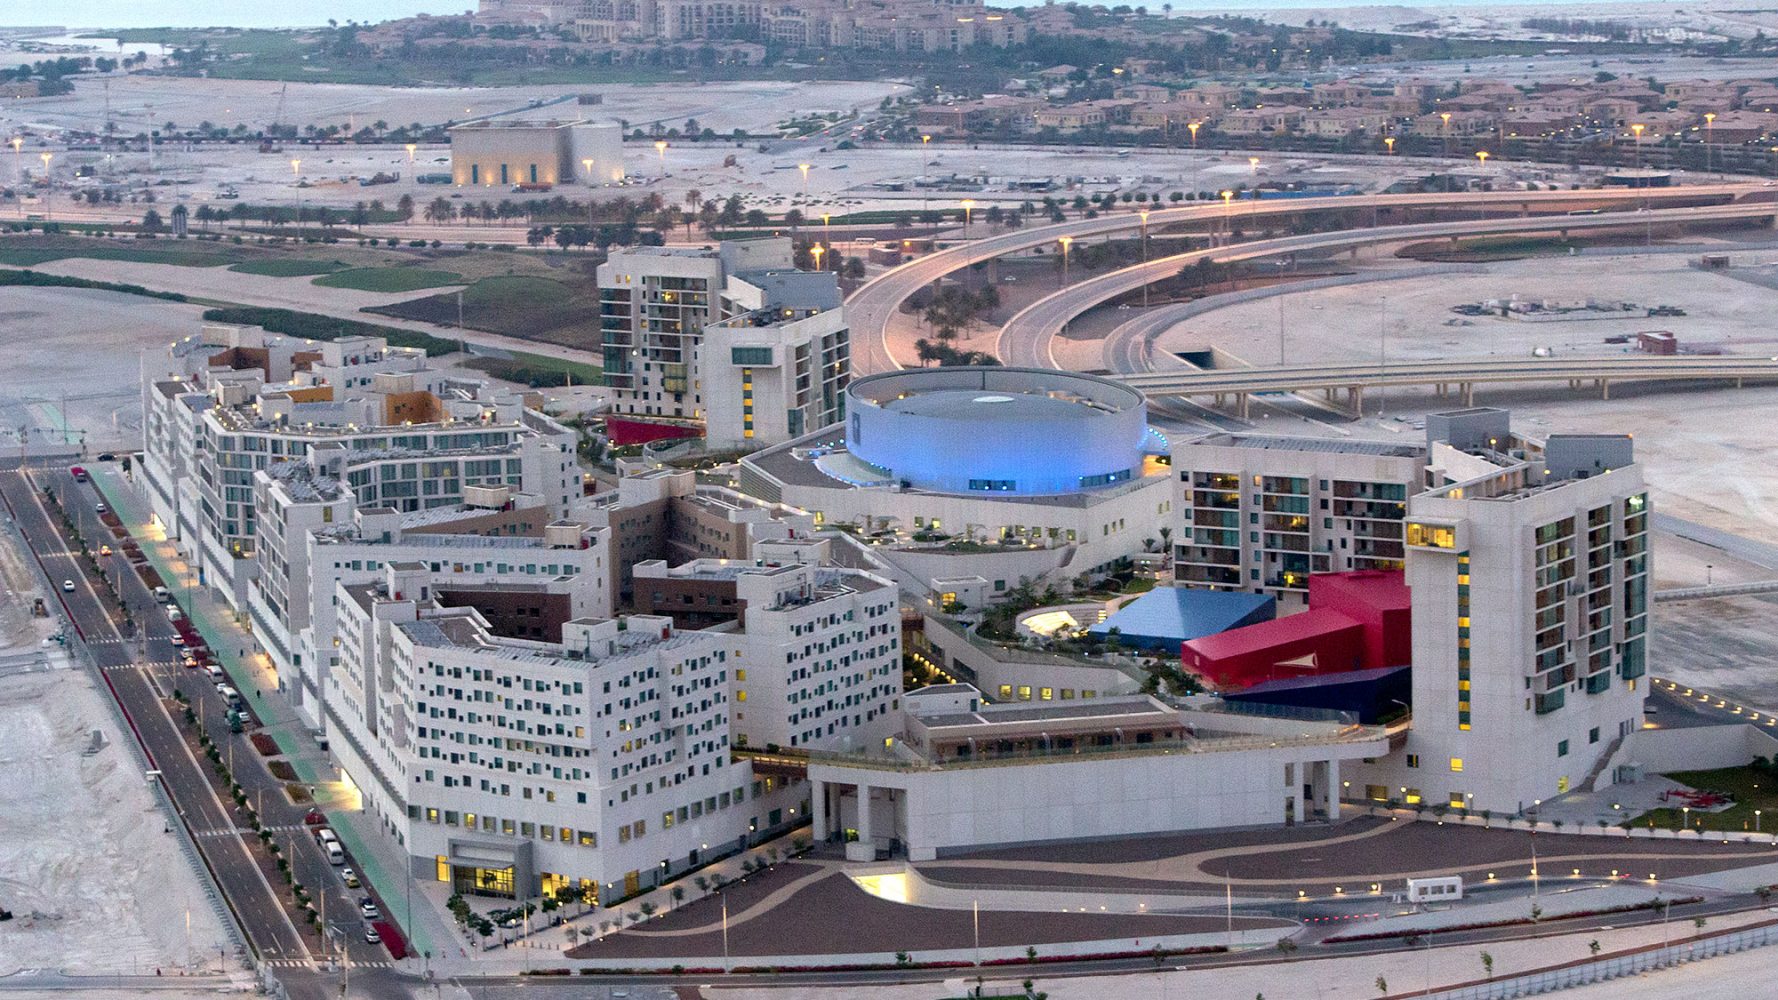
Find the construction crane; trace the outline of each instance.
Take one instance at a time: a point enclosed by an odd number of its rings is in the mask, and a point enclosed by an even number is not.
[[[259,148],[262,153],[276,151],[277,131],[285,110],[288,85],[287,81],[281,86],[274,114],[265,131]]]

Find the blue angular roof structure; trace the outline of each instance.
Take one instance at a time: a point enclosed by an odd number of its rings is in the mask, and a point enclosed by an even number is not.
[[[1275,617],[1275,600],[1272,596],[1240,592],[1161,587],[1128,603],[1104,621],[1088,629],[1089,635],[1104,641],[1112,627],[1118,629],[1121,642],[1126,646],[1177,654],[1183,642],[1270,620]]]

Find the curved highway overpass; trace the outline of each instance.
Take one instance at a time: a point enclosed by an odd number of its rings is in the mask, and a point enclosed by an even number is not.
[[[1067,287],[1041,299],[1014,315],[1001,329],[996,352],[1004,364],[1017,367],[1060,367],[1053,355],[1054,340],[1070,322],[1095,307],[1177,273],[1182,268],[1206,260],[1222,263],[1238,262],[1292,252],[1335,249],[1407,239],[1434,238],[1523,232],[1590,230],[1778,216],[1778,205],[1763,202],[1576,216],[1545,216],[1407,224],[1284,237],[1173,255],[1112,272]]]
[[[902,367],[888,347],[888,327],[902,304],[919,289],[961,269],[1005,255],[1056,244],[1060,239],[1123,235],[1140,230],[1144,224],[1140,214],[1131,212],[1023,229],[959,245],[903,264],[866,283],[846,301],[853,336],[853,365],[860,375]],[[1370,195],[1246,200],[1230,205],[1212,202],[1150,210],[1146,225],[1156,228],[1180,223],[1251,219],[1324,211],[1413,207],[1471,210],[1498,208],[1528,212],[1533,208],[1578,203],[1647,203],[1705,198],[1732,199],[1769,190],[1762,185],[1742,183],[1686,186],[1661,189],[1596,189],[1577,191],[1516,191]]]
[[[1321,390],[1333,399],[1343,392],[1355,413],[1362,412],[1364,389],[1431,385],[1458,393],[1464,405],[1471,405],[1476,384],[1567,382],[1574,386],[1596,386],[1607,399],[1613,382],[1701,380],[1778,382],[1778,359],[1711,356],[1630,356],[1571,359],[1487,359],[1391,364],[1282,366],[1218,370],[1189,370],[1139,373],[1111,376],[1153,397],[1214,397],[1218,403],[1232,400],[1245,418],[1249,398],[1255,394]]]

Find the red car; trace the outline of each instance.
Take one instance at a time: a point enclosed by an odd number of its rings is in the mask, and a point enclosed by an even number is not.
[[[82,466],[72,466],[69,471],[76,482],[85,482],[89,481],[88,473]]]
[[[312,810],[304,816],[304,824],[311,826],[319,826],[326,824],[326,818],[320,811]]]

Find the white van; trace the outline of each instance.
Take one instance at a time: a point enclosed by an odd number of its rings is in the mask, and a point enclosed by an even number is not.
[[[345,862],[345,855],[339,843],[335,841],[324,844],[323,847],[327,855],[330,865],[337,866],[342,866]]]

